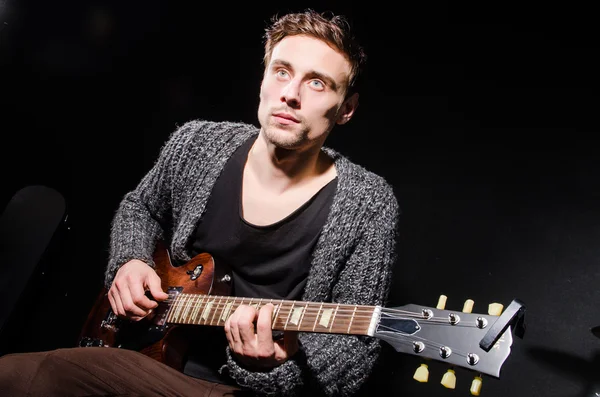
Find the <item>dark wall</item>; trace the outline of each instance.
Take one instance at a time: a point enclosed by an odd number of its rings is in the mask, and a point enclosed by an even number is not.
[[[447,308],[461,310],[465,298],[475,300],[474,311],[486,313],[488,302],[508,303],[516,297],[527,304],[525,339],[516,339],[499,379],[484,378],[483,396],[594,396],[600,394],[600,342],[589,330],[600,323],[600,243],[600,163],[596,158],[598,91],[597,43],[591,9],[574,5],[557,8],[499,4],[469,7],[441,2],[377,6],[367,2],[355,6],[318,3],[316,9],[347,13],[353,20],[370,58],[359,110],[352,122],[334,132],[328,144],[385,177],[395,187],[403,210],[398,261],[390,306],[412,303],[435,306],[440,293],[448,296]],[[77,2],[67,3],[30,1],[4,3],[0,41],[0,119],[2,186],[0,201],[4,205],[17,190],[32,183],[50,186],[64,194],[69,210],[70,231],[65,251],[54,262],[56,282],[42,291],[45,305],[35,307],[46,323],[32,315],[15,349],[32,350],[71,345],[102,283],[111,218],[123,194],[134,187],[153,162],[163,142],[178,125],[192,118],[254,122],[262,67],[261,35],[270,15],[287,10],[270,4],[235,7],[228,3],[214,9],[171,2]],[[385,359],[369,387],[386,388],[398,395],[467,395],[472,374],[459,370],[456,391],[445,390],[438,382],[446,368],[432,364],[430,383],[420,384],[411,379],[419,359],[386,350]],[[315,5],[305,3],[293,10]]]

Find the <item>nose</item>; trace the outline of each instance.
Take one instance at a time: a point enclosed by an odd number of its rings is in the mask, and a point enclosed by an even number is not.
[[[294,108],[300,108],[300,84],[294,80],[290,80],[283,88],[281,95],[281,101],[286,103],[289,107]]]

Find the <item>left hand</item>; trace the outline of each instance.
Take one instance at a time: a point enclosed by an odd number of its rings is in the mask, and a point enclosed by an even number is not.
[[[299,347],[297,332],[285,332],[282,340],[274,341],[272,334],[272,324],[273,304],[269,303],[257,311],[254,307],[246,305],[240,305],[226,321],[224,327],[229,346],[238,361],[249,368],[269,369],[281,364],[286,361],[298,351]]]

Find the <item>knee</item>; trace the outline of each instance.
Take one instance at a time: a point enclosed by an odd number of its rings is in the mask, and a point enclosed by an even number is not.
[[[60,395],[55,393],[59,384],[63,383],[62,381],[71,377],[79,368],[67,359],[69,355],[69,349],[59,349],[45,352],[32,352],[11,354],[0,357],[0,396],[15,396],[28,395],[35,392],[43,391],[42,395]]]
[[[12,353],[0,357],[0,395],[5,396],[14,396],[25,395],[29,389],[32,380],[39,367],[39,365],[44,358],[41,354],[33,353]]]

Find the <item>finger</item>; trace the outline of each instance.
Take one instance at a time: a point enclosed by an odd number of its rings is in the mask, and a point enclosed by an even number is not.
[[[262,307],[259,312],[257,321],[256,330],[258,346],[258,349],[261,350],[273,349],[272,322],[272,316],[274,307],[270,302],[268,304]]]
[[[134,305],[141,309],[146,313],[150,310],[158,306],[157,302],[151,300],[146,296],[145,291],[141,283],[132,282],[128,285],[129,287],[130,295]]]
[[[238,330],[240,339],[241,339],[242,343],[253,343],[256,339],[256,335],[254,323],[258,315],[257,310],[250,306],[241,306],[237,309],[239,310],[237,325]]]
[[[130,287],[127,283],[127,285],[118,289],[120,299],[125,313],[128,317],[137,316],[145,316],[146,312],[136,306],[132,299],[130,289]]]
[[[154,299],[158,301],[162,301],[167,299],[170,296],[162,290],[161,282],[160,277],[155,273],[157,272],[152,271],[147,278],[146,283],[148,288]]]
[[[224,329],[227,341],[228,339],[229,345],[232,349],[233,347],[233,341],[231,333],[230,318],[229,318],[225,321],[224,328]]]
[[[109,301],[113,313],[118,314],[118,308],[112,295],[112,290],[109,290],[108,294],[107,292],[107,297]]]
[[[114,303],[113,308],[113,310],[117,316],[126,316],[126,314],[119,296],[118,290],[115,285],[114,287],[110,289],[109,294],[112,298],[112,302]]]
[[[298,332],[294,331],[286,331],[282,339],[278,340],[274,343],[274,354],[276,361],[281,362],[288,360],[291,357],[296,354],[299,349]]]
[[[237,317],[235,314],[230,317],[230,329],[231,347],[236,353],[241,354],[243,350],[243,346],[241,338],[240,339]]]

